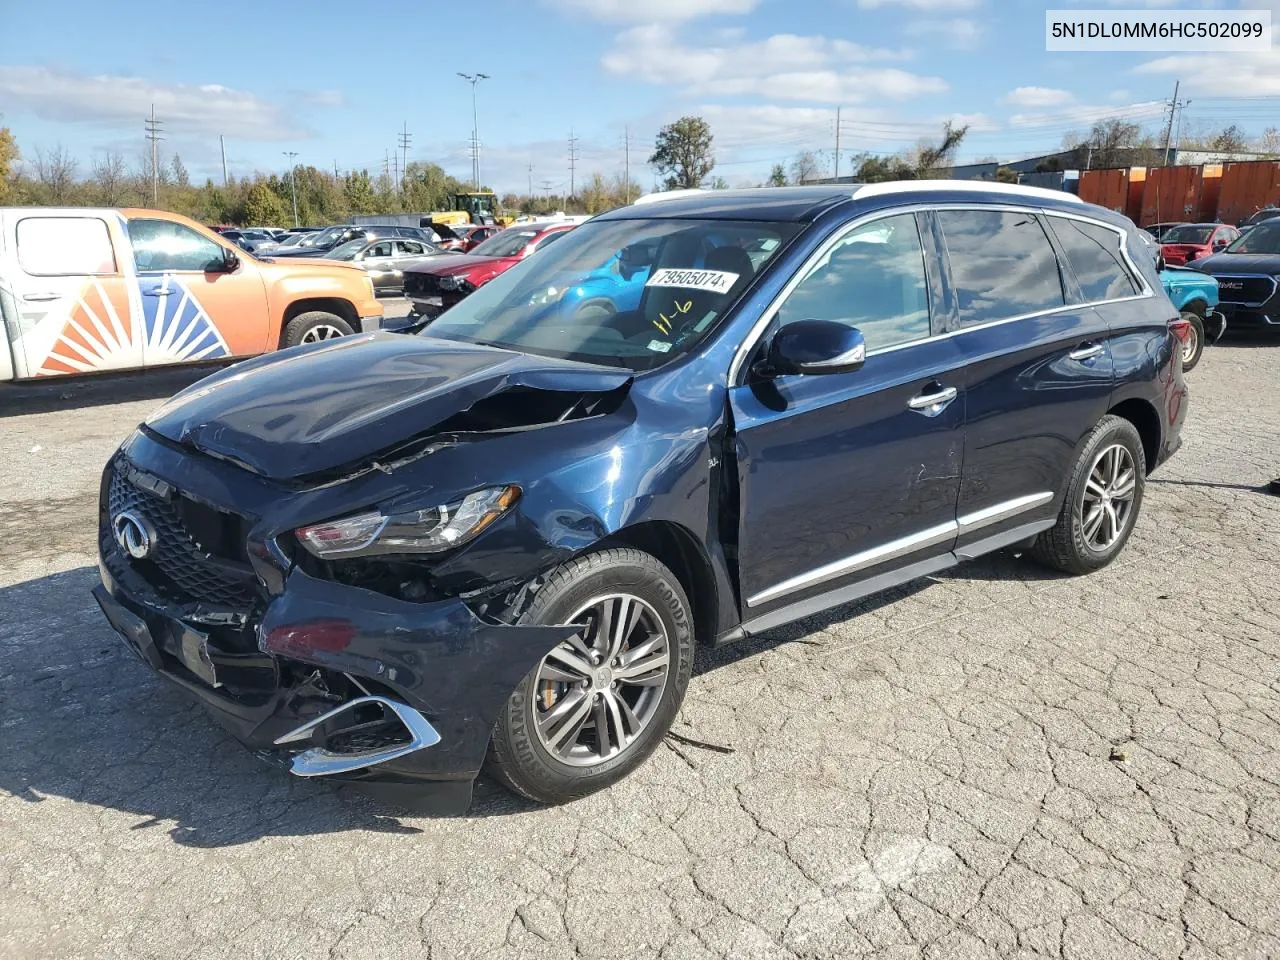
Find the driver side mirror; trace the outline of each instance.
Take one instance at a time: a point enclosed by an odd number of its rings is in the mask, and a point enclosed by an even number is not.
[[[1227,240],[1220,238],[1213,240],[1212,249],[1216,251],[1224,249],[1228,244]]]
[[[814,375],[854,372],[864,366],[866,354],[865,340],[860,330],[833,321],[811,319],[789,324],[778,331],[770,342],[765,358],[754,365],[751,372],[766,379],[789,374]]]
[[[1166,261],[1162,252],[1158,252],[1156,255],[1155,262],[1157,273],[1166,270]]]
[[[240,264],[240,259],[236,254],[229,250],[224,250],[222,260],[212,260],[208,267],[208,272],[228,274],[232,273],[237,269]]]

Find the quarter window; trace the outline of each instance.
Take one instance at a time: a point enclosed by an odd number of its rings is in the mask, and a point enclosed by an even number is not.
[[[1065,301],[1057,257],[1035,214],[1007,211],[964,210],[938,212],[958,301],[960,324],[973,325],[1063,307]]]
[[[128,220],[128,231],[133,250],[136,267],[139,272],[203,272],[217,267],[226,258],[222,247],[188,227],[172,221],[148,219]]]
[[[1050,216],[1049,220],[1071,266],[1086,302],[1093,302],[1133,296],[1139,293],[1140,289],[1121,259],[1120,246],[1124,239],[1114,231],[1103,226],[1066,218]]]
[[[869,351],[929,337],[928,287],[919,230],[913,213],[879,219],[854,228],[814,265],[778,309],[779,325],[811,319],[835,321],[861,330]]]
[[[27,217],[19,221],[16,228],[17,251],[20,265],[25,273],[32,276],[90,276],[113,275],[117,272],[114,254],[106,223],[102,219],[79,217]]]

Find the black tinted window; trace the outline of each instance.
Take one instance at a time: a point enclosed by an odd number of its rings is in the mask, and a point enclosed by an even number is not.
[[[1080,286],[1085,301],[1098,301],[1136,295],[1140,291],[1121,258],[1120,247],[1122,239],[1116,232],[1102,226],[1059,217],[1049,217],[1052,227],[1065,253]]]
[[[777,311],[780,325],[811,319],[830,320],[858,328],[862,332],[868,349],[877,349],[927,337],[930,332],[927,284],[919,232],[914,214],[904,214],[873,221],[852,229],[813,267]]]
[[[937,214],[944,236],[962,324],[976,324],[1061,307],[1065,303],[1057,259],[1049,240],[1033,214],[1002,211],[976,211],[941,211]]]

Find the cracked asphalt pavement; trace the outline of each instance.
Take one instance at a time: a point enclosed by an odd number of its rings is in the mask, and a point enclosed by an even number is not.
[[[1264,486],[1280,469],[1280,343],[1214,345],[1194,372],[1184,450],[1152,479],[1134,537],[1116,564],[1088,578],[1065,578],[1003,554],[701,657],[676,732],[640,771],[614,788],[563,808],[535,808],[483,782],[468,817],[420,819],[265,766],[122,648],[91,600],[97,474],[112,449],[164,395],[193,378],[188,372],[0,392],[0,957],[25,958],[628,958],[778,960],[794,957],[965,958],[1280,958],[1280,502]]]

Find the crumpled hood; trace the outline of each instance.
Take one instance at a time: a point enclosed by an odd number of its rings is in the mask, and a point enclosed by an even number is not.
[[[238,363],[180,392],[145,421],[146,427],[167,439],[234,462],[271,479],[291,480],[366,460],[377,453],[419,435],[486,398],[511,389],[599,394],[619,389],[632,379],[628,371],[425,337],[380,333],[327,341]]]

